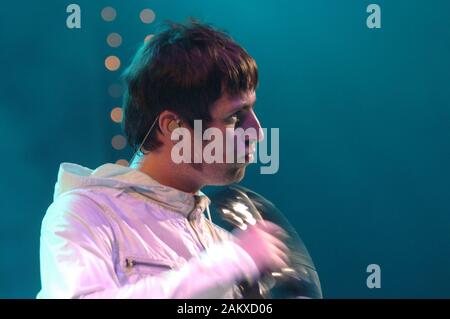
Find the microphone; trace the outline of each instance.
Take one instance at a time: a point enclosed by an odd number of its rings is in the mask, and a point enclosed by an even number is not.
[[[263,273],[257,282],[252,283],[245,281],[238,284],[244,299],[262,299],[280,298],[284,299],[299,298],[322,299],[322,292],[319,277],[312,259],[302,240],[287,219],[275,205],[261,195],[247,188],[236,184],[229,186],[221,187],[210,195],[211,203],[211,212],[214,216],[217,225],[231,232],[235,227],[245,230],[248,225],[252,225],[257,221],[267,220],[278,225],[286,231],[288,236],[284,241],[291,253],[289,267],[281,269],[276,272],[269,272]]]

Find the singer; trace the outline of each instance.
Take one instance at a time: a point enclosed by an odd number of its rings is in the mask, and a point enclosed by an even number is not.
[[[228,128],[252,128],[260,133],[261,127],[254,110],[258,80],[258,70],[254,59],[226,33],[195,20],[184,24],[171,23],[161,32],[143,44],[124,73],[126,87],[123,106],[123,128],[129,144],[135,151],[128,167],[112,164],[105,164],[93,170],[72,163],[61,163],[53,200],[42,222],[40,249],[41,277],[42,288],[37,298],[242,298],[239,282],[257,280],[263,272],[280,269],[288,264],[289,251],[281,239],[284,231],[273,223],[257,223],[246,230],[230,233],[213,224],[209,212],[210,199],[201,192],[202,187],[209,185],[227,185],[241,180],[250,161],[254,144],[264,139],[261,133],[244,140],[246,161],[230,163],[225,160],[220,163],[174,162],[171,157],[172,148],[177,142],[171,139],[172,132],[180,127],[193,133],[194,120],[201,120],[204,128],[215,128],[225,133]]]

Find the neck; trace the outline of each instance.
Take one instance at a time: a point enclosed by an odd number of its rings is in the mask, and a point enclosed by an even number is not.
[[[184,192],[194,194],[198,192],[203,186],[196,177],[197,173],[196,171],[185,163],[177,164],[173,163],[170,157],[163,156],[163,152],[152,152],[145,155],[136,157],[131,166],[146,174],[159,183],[163,185],[171,187]]]

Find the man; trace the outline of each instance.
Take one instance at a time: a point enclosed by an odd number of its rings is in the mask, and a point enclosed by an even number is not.
[[[283,230],[270,223],[257,223],[246,230],[230,234],[219,228],[204,216],[205,211],[209,214],[209,199],[199,190],[206,185],[224,185],[240,181],[251,158],[255,143],[262,139],[261,128],[253,108],[258,77],[256,63],[248,53],[225,34],[195,21],[185,25],[173,24],[142,46],[124,75],[127,88],[124,98],[124,130],[130,144],[139,154],[128,168],[108,163],[93,171],[75,164],[61,163],[53,201],[42,222],[41,243],[41,274],[42,288],[38,298],[240,298],[238,282],[258,280],[261,273],[286,267],[288,260],[288,249],[279,238]],[[202,120],[204,127],[213,128],[225,135],[237,128],[252,128],[258,132],[257,136],[244,137],[243,161],[221,162],[190,161],[177,163],[173,160],[174,131],[184,129],[191,133],[191,143],[195,144],[194,120]],[[237,157],[240,153],[237,145],[233,152]],[[198,153],[193,146],[192,160]]]

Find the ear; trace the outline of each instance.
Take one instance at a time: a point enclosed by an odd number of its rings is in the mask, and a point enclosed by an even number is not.
[[[168,128],[171,133],[177,128],[181,127],[181,121],[179,120],[171,120],[173,121],[169,122]]]
[[[171,111],[166,110],[162,112],[161,112],[159,116],[158,124],[161,132],[164,137],[170,140],[171,135],[173,130],[176,128],[181,126],[181,121],[178,115],[175,113]]]

